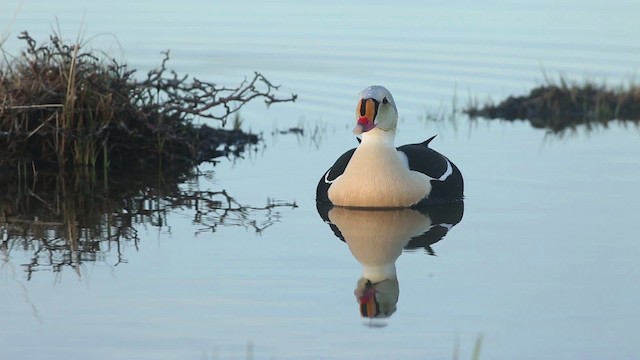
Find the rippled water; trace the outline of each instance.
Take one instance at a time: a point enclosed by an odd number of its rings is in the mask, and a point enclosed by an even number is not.
[[[640,351],[636,336],[640,313],[639,216],[640,212],[640,129],[625,124],[553,135],[522,122],[507,123],[448,116],[452,103],[520,94],[549,78],[591,79],[615,85],[633,81],[640,65],[638,2],[438,2],[427,6],[419,2],[221,2],[27,1],[6,1],[0,5],[0,30],[11,31],[4,50],[13,51],[21,46],[14,36],[25,28],[38,39],[47,36],[57,20],[64,35],[73,39],[81,28],[95,47],[106,48],[143,72],[159,63],[162,50],[170,49],[175,70],[233,85],[256,69],[300,98],[295,104],[252,104],[242,112],[246,127],[263,133],[266,142],[240,159],[200,167],[203,176],[180,186],[183,191],[225,192],[240,204],[258,209],[227,216],[188,204],[161,202],[162,216],[133,223],[133,237],[107,246],[77,268],[40,266],[30,276],[25,270],[34,257],[34,247],[15,245],[4,232],[0,281],[0,357],[10,359],[146,359],[378,359],[471,358],[476,340],[481,342],[480,359],[633,359]],[[358,91],[374,82],[386,85],[393,93],[401,114],[397,143],[417,142],[439,133],[432,146],[453,159],[465,177],[464,217],[435,243],[404,252],[406,233],[370,250],[342,232],[345,244],[317,214],[314,200],[316,180],[343,151],[356,145],[350,130]],[[353,292],[370,258],[387,261],[395,259],[398,295],[396,311],[387,319],[363,320]],[[392,230],[414,229],[413,236],[439,223],[429,215],[407,225],[387,225]],[[304,135],[277,133],[292,126],[304,126]],[[259,210],[272,203],[294,203],[298,206]],[[338,228],[349,214],[328,215]],[[438,122],[426,119],[441,112]]]

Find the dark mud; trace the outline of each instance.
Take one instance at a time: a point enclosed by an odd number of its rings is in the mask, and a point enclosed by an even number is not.
[[[549,129],[553,132],[560,132],[568,128],[574,128],[579,125],[594,126],[606,126],[609,121],[620,121],[631,122],[637,125],[640,121],[640,88],[633,86],[626,89],[607,89],[605,86],[589,83],[583,85],[569,84],[563,81],[560,85],[547,85],[534,88],[528,95],[520,96],[511,96],[497,104],[489,103],[482,105],[470,105],[463,111],[471,117],[481,117],[490,119],[517,120],[529,120],[533,127]]]

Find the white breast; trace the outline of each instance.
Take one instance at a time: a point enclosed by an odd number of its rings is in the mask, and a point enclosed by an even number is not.
[[[403,153],[399,153],[392,144],[370,143],[363,142],[355,151],[343,174],[335,179],[328,191],[329,199],[334,205],[356,207],[408,207],[416,203],[429,194],[431,187],[428,177],[421,173],[409,170],[407,160]]]

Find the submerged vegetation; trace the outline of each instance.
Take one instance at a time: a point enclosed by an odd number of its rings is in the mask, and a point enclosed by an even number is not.
[[[587,82],[585,84],[569,83],[562,78],[559,85],[548,82],[544,85],[534,88],[527,96],[511,96],[497,104],[489,103],[482,106],[475,104],[470,105],[462,111],[472,117],[482,117],[492,119],[517,120],[529,120],[534,127],[546,128],[554,132],[558,132],[583,124],[587,126],[607,125],[609,121],[629,121],[636,124],[640,124],[640,87],[636,86],[622,87],[615,89],[610,89],[603,85]]]
[[[258,135],[242,132],[238,109],[252,100],[261,99],[268,105],[296,100],[296,95],[282,97],[277,94],[279,88],[258,72],[236,86],[228,87],[178,74],[168,69],[169,51],[165,52],[160,67],[142,76],[104,54],[86,48],[81,42],[68,44],[55,34],[45,44],[38,44],[26,31],[18,37],[27,43],[21,55],[13,57],[4,52],[0,62],[0,249],[5,262],[10,260],[12,251],[24,251],[29,260],[22,264],[29,280],[37,271],[59,272],[68,267],[79,272],[85,262],[102,261],[115,265],[126,261],[123,249],[138,246],[137,225],[152,226],[164,231],[170,230],[167,215],[173,211],[192,213],[194,223],[200,227],[196,232],[215,232],[218,226],[240,226],[260,232],[279,220],[278,207],[296,207],[295,203],[267,200],[266,205],[256,206],[239,203],[223,189],[212,191],[192,190],[198,186],[180,186],[186,182],[196,182],[201,173],[196,165],[223,156],[240,156],[243,151],[260,140]],[[196,125],[198,119],[213,121],[218,127]],[[233,130],[222,129],[228,120],[232,121]]]
[[[127,262],[127,251],[137,250],[140,242],[139,228],[155,228],[159,231],[171,233],[173,213],[180,213],[182,217],[189,217],[196,227],[193,237],[214,233],[219,226],[241,227],[260,233],[280,220],[281,208],[296,208],[296,203],[267,199],[266,204],[258,206],[242,204],[225,190],[199,190],[196,183],[201,175],[194,167],[182,169],[162,169],[158,172],[133,172],[105,182],[101,178],[90,182],[86,176],[65,176],[38,174],[38,182],[28,178],[0,180],[0,251],[2,264],[23,257],[21,265],[28,281],[39,271],[58,273],[69,269],[81,275],[83,266],[96,261],[113,266]],[[185,183],[192,186],[180,186]],[[15,253],[25,253],[20,256]]]
[[[146,164],[198,163],[212,159],[228,151],[258,142],[258,137],[238,130],[213,129],[205,125],[196,127],[193,122],[196,118],[218,120],[223,125],[231,114],[236,114],[243,105],[254,99],[263,99],[267,105],[296,100],[296,95],[281,97],[275,94],[279,88],[258,72],[235,87],[228,87],[178,74],[166,68],[169,52],[165,52],[160,67],[147,73],[142,79],[138,79],[136,71],[99,52],[86,50],[83,43],[65,43],[58,35],[52,35],[47,43],[39,44],[26,31],[18,37],[26,42],[26,49],[16,58],[5,53],[0,68],[0,168],[21,165],[36,169],[45,167],[70,168],[81,166],[98,170],[127,169]]]

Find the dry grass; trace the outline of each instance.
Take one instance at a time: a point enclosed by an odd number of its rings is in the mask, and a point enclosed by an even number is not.
[[[260,232],[279,220],[275,207],[296,205],[271,201],[261,207],[240,204],[224,191],[185,191],[179,185],[198,176],[196,164],[222,156],[240,155],[246,147],[259,141],[258,136],[240,131],[242,121],[237,115],[240,108],[249,101],[262,98],[267,104],[295,100],[295,95],[283,98],[276,95],[278,88],[258,73],[234,87],[227,87],[177,74],[166,67],[170,54],[166,52],[159,68],[141,77],[133,70],[100,52],[85,50],[86,45],[80,41],[66,43],[54,33],[45,44],[39,44],[24,31],[19,38],[27,43],[25,50],[18,57],[3,53],[0,67],[0,205],[0,253],[9,254],[13,251],[29,251],[31,262],[23,265],[29,279],[40,270],[57,272],[69,267],[79,271],[83,263],[115,255],[114,265],[126,261],[121,250],[129,245],[137,248],[138,241],[135,223],[166,228],[167,214],[173,209],[193,209],[194,223],[201,225],[199,231],[214,231],[217,226],[242,226]],[[233,130],[194,125],[194,119],[206,119],[222,126],[231,115],[236,115]]]
[[[550,83],[534,88],[527,96],[511,96],[497,104],[489,103],[481,106],[477,104],[470,104],[463,111],[472,117],[497,118],[508,120],[528,120],[535,126],[549,129],[556,132],[582,124],[589,126],[596,125],[606,126],[608,122],[615,120],[620,121],[640,122],[640,87],[634,85],[612,89],[589,81],[583,84],[571,83],[561,78],[559,84]]]
[[[87,51],[81,41],[67,43],[54,33],[46,43],[38,44],[26,31],[18,37],[26,42],[26,48],[18,57],[4,54],[5,61],[0,64],[0,166],[14,166],[25,163],[38,169],[49,166],[68,169],[80,166],[103,170],[133,167],[141,163],[156,164],[180,161],[194,164],[221,155],[220,148],[257,142],[257,138],[237,130],[229,132],[207,129],[203,131],[193,125],[193,119],[200,118],[218,120],[223,124],[231,114],[236,114],[243,105],[254,99],[262,99],[268,104],[295,100],[295,95],[282,98],[274,94],[279,89],[258,72],[235,87],[227,87],[177,74],[165,67],[170,55],[167,51],[159,68],[149,72],[142,80],[135,76],[136,71],[97,51]]]

